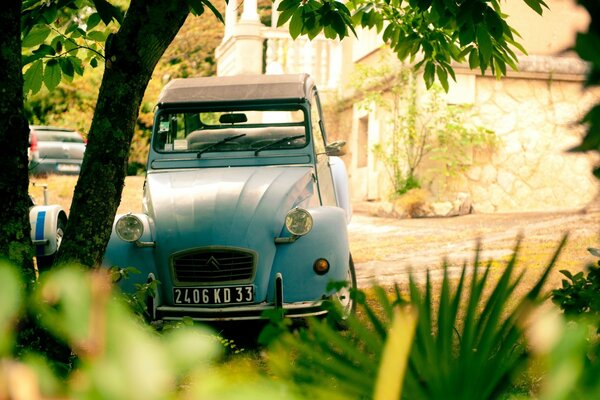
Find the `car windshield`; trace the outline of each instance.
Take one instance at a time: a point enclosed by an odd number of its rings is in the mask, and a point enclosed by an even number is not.
[[[307,143],[305,113],[300,109],[270,110],[246,110],[242,111],[224,110],[216,110],[197,112],[163,111],[159,112],[154,132],[153,144],[156,151],[163,152],[195,152],[200,158],[202,154],[212,152],[243,151],[253,151],[257,156],[262,149],[272,150],[277,149],[303,148]]]

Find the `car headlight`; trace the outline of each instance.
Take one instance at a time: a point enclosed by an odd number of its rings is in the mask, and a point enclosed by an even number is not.
[[[311,231],[313,224],[313,220],[311,214],[307,210],[300,208],[294,208],[287,213],[285,220],[285,224],[288,231],[292,234],[297,236],[301,236],[305,235]]]
[[[123,240],[127,242],[134,242],[138,241],[141,237],[144,231],[143,223],[136,215],[128,214],[123,216],[117,221],[115,229],[118,236]]]

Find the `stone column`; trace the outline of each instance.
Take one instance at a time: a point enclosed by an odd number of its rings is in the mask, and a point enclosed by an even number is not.
[[[257,0],[244,0],[244,4],[243,11],[241,18],[242,21],[259,21],[259,17],[257,11]]]
[[[225,24],[224,41],[230,37],[231,37],[234,31],[237,21],[237,12],[238,0],[229,0],[226,8],[225,15]]]
[[[263,26],[260,21],[257,11],[257,0],[244,0],[244,6],[242,14],[238,21],[237,16],[237,10],[238,0],[229,0],[226,12],[225,34],[222,44],[216,49],[217,65],[217,75],[228,75],[259,74],[263,73],[263,41],[262,30]]]

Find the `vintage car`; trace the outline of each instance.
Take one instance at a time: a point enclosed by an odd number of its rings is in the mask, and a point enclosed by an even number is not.
[[[46,185],[41,185],[44,186],[45,200],[43,205],[37,205],[34,199],[30,195],[30,201],[29,216],[31,232],[31,238],[34,248],[37,265],[39,271],[48,268],[52,263],[62,240],[67,221],[67,215],[63,208],[59,205],[47,205]]]
[[[117,216],[103,262],[105,267],[134,267],[142,272],[141,277],[125,279],[122,284],[123,290],[132,291],[136,283],[158,280],[158,293],[148,300],[152,319],[172,320],[187,316],[199,321],[247,320],[263,318],[266,310],[281,309],[287,317],[306,317],[326,314],[325,301],[332,300],[341,305],[342,315],[348,315],[355,307],[349,293],[356,285],[355,271],[349,249],[347,227],[351,214],[346,169],[339,156],[344,142],[327,143],[319,95],[312,79],[307,74],[291,75],[216,77],[177,79],[167,84],[158,100],[144,186],[142,212]],[[344,281],[350,284],[336,292],[329,283]]]

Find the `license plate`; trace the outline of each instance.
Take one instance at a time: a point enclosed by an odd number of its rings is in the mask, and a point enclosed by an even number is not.
[[[80,166],[77,164],[58,164],[57,166],[57,170],[61,172],[79,172],[80,170]]]
[[[180,305],[198,305],[241,304],[250,303],[254,302],[254,287],[251,285],[243,286],[219,287],[187,287],[173,288],[174,303]]]

